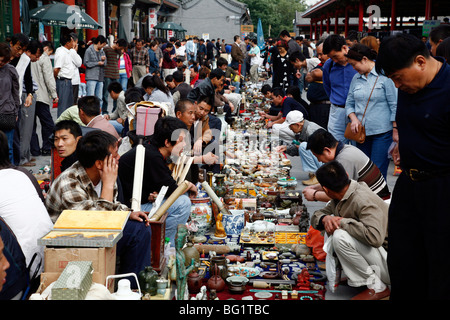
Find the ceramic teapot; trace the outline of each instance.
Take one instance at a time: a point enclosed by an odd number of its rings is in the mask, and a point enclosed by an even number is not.
[[[226,286],[225,282],[220,275],[218,265],[214,265],[214,273],[210,278],[207,283],[207,288],[210,290],[214,290],[217,292],[218,292],[222,291],[225,287]]]
[[[203,285],[202,280],[204,276],[204,273],[200,273],[200,274],[195,271],[193,271],[188,274],[187,282],[189,293],[199,293],[202,286]]]

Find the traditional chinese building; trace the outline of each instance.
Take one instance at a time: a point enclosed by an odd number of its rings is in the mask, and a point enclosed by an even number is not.
[[[194,35],[203,38],[216,39],[218,38],[225,39],[227,43],[232,42],[235,35],[242,35],[241,30],[245,30],[245,26],[251,25],[251,19],[246,5],[238,1],[232,0],[180,0],[180,8],[168,17],[168,21],[173,21],[183,26],[187,31],[187,35]]]

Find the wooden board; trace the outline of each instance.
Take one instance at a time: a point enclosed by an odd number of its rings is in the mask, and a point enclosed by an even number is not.
[[[59,229],[63,229],[104,230],[122,230],[129,217],[130,211],[95,211],[73,210],[64,210],[58,218],[54,226],[54,230]]]

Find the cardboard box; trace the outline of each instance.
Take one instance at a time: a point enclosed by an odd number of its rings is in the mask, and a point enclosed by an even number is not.
[[[48,247],[44,249],[44,271],[41,275],[41,283],[45,281],[45,288],[54,281],[55,281],[64,270],[70,261],[91,261],[93,270],[92,277],[92,281],[100,284],[105,285],[107,275],[114,275],[116,267],[116,246],[115,246],[111,248],[50,248]],[[114,286],[110,286],[112,291]]]
[[[150,107],[138,106],[136,109],[137,113],[136,114],[136,134],[138,135],[149,136],[153,134],[156,121],[158,120],[161,113],[161,108],[155,107]]]
[[[97,247],[113,247],[122,237],[124,228],[131,212],[129,211],[104,211],[82,210],[64,210],[57,219],[52,230],[42,237],[38,239],[38,244],[43,246],[52,247],[86,247],[90,248]]]
[[[91,261],[70,261],[55,283],[52,288],[52,300],[84,300],[92,284],[92,274],[93,270]]]

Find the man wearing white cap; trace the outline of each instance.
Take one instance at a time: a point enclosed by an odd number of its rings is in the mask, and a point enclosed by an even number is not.
[[[293,110],[288,113],[285,122],[287,126],[295,135],[295,139],[289,146],[279,146],[278,151],[282,152],[286,151],[290,156],[300,155],[303,167],[303,171],[308,172],[309,176],[309,180],[301,181],[305,185],[313,185],[318,183],[314,172],[322,165],[310,150],[306,150],[307,143],[309,136],[319,129],[323,129],[322,127],[313,122],[304,119],[303,113],[297,110]]]

